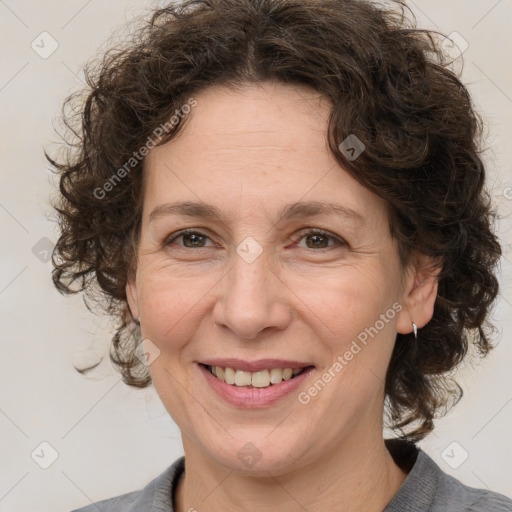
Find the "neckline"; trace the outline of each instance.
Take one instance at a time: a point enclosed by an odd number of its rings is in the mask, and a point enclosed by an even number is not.
[[[419,471],[422,471],[421,467],[427,469],[428,463],[428,456],[417,447],[415,443],[404,439],[395,438],[384,439],[385,444],[394,461],[401,469],[407,473],[406,478],[385,509],[386,512],[392,512],[402,502],[409,499],[409,490],[416,485],[415,481]],[[170,493],[172,510],[176,510],[176,499],[177,489],[185,474],[185,456],[182,456],[173,463],[173,475]],[[430,485],[425,485],[425,491],[430,490]]]

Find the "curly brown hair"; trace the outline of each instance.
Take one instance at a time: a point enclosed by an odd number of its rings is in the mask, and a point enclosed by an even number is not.
[[[63,105],[75,105],[74,114],[63,117],[77,139],[59,162],[46,155],[60,177],[60,193],[55,202],[61,233],[53,255],[53,283],[63,293],[85,292],[86,304],[99,304],[118,321],[110,356],[128,385],[145,387],[151,379],[134,353],[140,342],[140,333],[128,309],[125,289],[129,273],[134,269],[141,218],[144,158],[137,162],[106,192],[105,184],[191,96],[214,84],[235,87],[272,80],[287,84],[307,84],[333,102],[328,129],[329,148],[341,166],[366,187],[389,202],[391,234],[398,240],[401,265],[406,266],[415,250],[443,262],[438,277],[438,293],[431,321],[421,330],[418,343],[412,334],[397,335],[385,385],[389,426],[410,440],[420,440],[433,429],[433,419],[459,400],[463,391],[453,379],[453,370],[466,356],[471,343],[483,357],[491,350],[489,313],[499,290],[495,272],[502,250],[493,229],[496,215],[484,185],[485,171],[481,156],[482,121],[474,109],[468,91],[460,81],[442,50],[441,33],[418,29],[414,18],[402,2],[396,2],[396,10],[362,0],[188,0],[156,10],[125,44],[108,50],[97,62],[86,66],[87,89],[84,101],[72,94]],[[365,144],[365,151],[355,160],[348,159],[338,146],[351,133]],[[158,142],[171,141],[186,123],[179,120]]]

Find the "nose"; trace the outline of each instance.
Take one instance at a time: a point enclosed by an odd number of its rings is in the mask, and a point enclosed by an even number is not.
[[[219,297],[213,311],[213,319],[215,324],[231,330],[238,339],[247,339],[252,340],[258,337],[262,331],[271,329],[282,330],[291,322],[291,312],[287,297],[291,292],[277,274],[270,266],[271,263],[263,252],[255,261],[249,263],[235,253],[231,269],[219,284],[220,288]]]

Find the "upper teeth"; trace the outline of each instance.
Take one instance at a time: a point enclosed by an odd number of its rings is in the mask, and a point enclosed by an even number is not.
[[[278,384],[283,380],[288,380],[302,371],[302,368],[298,369],[285,368],[285,369],[274,368],[269,370],[264,370],[253,372],[238,370],[228,367],[214,366],[210,368],[211,373],[228,384],[239,386],[268,387],[271,384]]]

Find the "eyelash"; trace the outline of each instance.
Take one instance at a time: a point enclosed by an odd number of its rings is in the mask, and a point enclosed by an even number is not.
[[[317,228],[308,228],[310,229],[303,230],[298,233],[295,243],[299,242],[303,237],[314,235],[321,235],[334,241],[333,245],[324,248],[316,249],[307,249],[311,251],[318,252],[331,249],[336,245],[341,246],[346,246],[348,245],[344,240],[339,237],[334,235],[327,231]],[[178,232],[165,240],[164,245],[166,246],[170,245],[178,239],[189,234],[195,234],[208,238],[210,238],[199,231],[192,228],[190,228]],[[181,245],[180,248],[189,249],[193,249]],[[199,247],[199,249],[204,249],[209,247]]]

